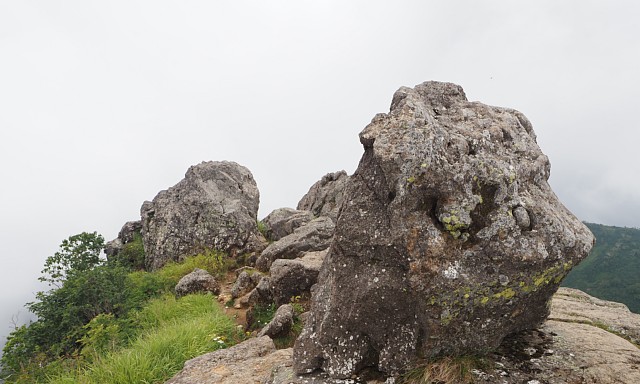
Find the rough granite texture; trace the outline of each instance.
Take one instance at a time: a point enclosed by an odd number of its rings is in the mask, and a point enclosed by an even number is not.
[[[161,192],[150,202],[145,202],[141,209],[143,242],[146,257],[145,262],[148,271],[162,267],[168,261],[180,261],[183,257],[198,253],[206,249],[214,249],[227,252],[232,256],[261,250],[264,246],[264,239],[257,229],[257,214],[259,202],[259,193],[255,180],[248,169],[234,162],[204,162],[189,168],[184,179],[174,186]]]
[[[192,272],[182,277],[178,282],[174,289],[177,296],[179,297],[195,293],[211,293],[215,295],[220,294],[220,286],[217,280],[205,270],[196,267]]]
[[[588,254],[594,242],[591,232],[560,203],[547,182],[550,171],[549,159],[539,149],[531,123],[518,111],[468,101],[461,87],[449,83],[427,82],[412,88],[402,87],[394,94],[389,114],[377,114],[359,136],[365,152],[356,171],[347,184],[332,244],[313,292],[311,316],[294,347],[294,367],[299,374],[321,369],[333,378],[347,378],[370,366],[391,374],[399,371],[418,358],[449,354],[482,353],[497,347],[506,335],[539,326],[549,314],[548,303],[563,277]]]
[[[294,232],[267,246],[258,258],[255,265],[257,269],[264,272],[268,271],[272,263],[277,259],[294,259],[303,256],[306,252],[318,251],[326,249],[330,246],[333,237],[335,226],[333,221],[328,217],[319,217],[294,230]]]
[[[339,172],[329,173],[322,177],[319,181],[315,183],[299,202],[297,206],[297,210],[304,210],[311,211],[316,217],[323,216],[327,216],[331,218],[335,221],[338,215],[339,210],[344,200],[344,193],[349,177],[345,171],[337,171]]]
[[[289,208],[280,208],[273,211],[262,220],[267,227],[266,236],[270,241],[276,241],[292,233],[297,228],[306,224],[314,218],[313,212],[307,211],[302,211]]]

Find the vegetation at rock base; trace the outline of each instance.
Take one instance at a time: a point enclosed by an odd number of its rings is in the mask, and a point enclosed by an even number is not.
[[[474,356],[460,356],[458,357],[443,357],[427,361],[406,372],[399,380],[399,384],[462,384],[473,383],[473,376],[472,371],[476,369],[486,369],[490,362],[486,358]]]
[[[186,360],[201,354],[234,344],[245,336],[237,330],[234,321],[224,315],[220,306],[212,295],[189,295],[176,300],[172,291],[179,279],[196,268],[204,269],[213,274],[222,274],[230,264],[223,253],[208,251],[185,259],[183,263],[169,263],[162,269],[152,272],[139,271],[134,265],[114,260],[108,261],[99,257],[104,243],[102,236],[87,232],[67,238],[61,243],[60,250],[46,260],[41,280],[50,283],[51,290],[36,294],[37,301],[26,305],[37,316],[37,320],[26,326],[17,327],[10,335],[0,360],[1,376],[8,383],[107,383],[158,382],[166,380],[178,371]]]
[[[640,229],[616,227],[589,223],[585,223],[596,237],[596,243],[589,256],[574,268],[562,282],[563,286],[579,289],[591,295],[602,299],[624,303],[634,312],[640,313],[640,254]]]

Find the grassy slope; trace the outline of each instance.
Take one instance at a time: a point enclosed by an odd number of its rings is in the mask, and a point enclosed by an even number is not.
[[[161,298],[152,300],[138,315],[136,321],[143,330],[128,347],[103,355],[97,356],[94,362],[74,372],[69,372],[53,378],[50,382],[59,384],[66,383],[162,383],[179,371],[186,360],[217,349],[223,348],[238,341],[239,335],[234,322],[224,314],[212,295],[190,295],[176,300],[171,294]]]
[[[602,299],[625,303],[632,312],[640,313],[640,229],[618,227],[587,223],[587,225],[596,237],[596,244],[589,256],[581,263],[573,269],[563,282],[563,286],[580,289],[589,294]]]

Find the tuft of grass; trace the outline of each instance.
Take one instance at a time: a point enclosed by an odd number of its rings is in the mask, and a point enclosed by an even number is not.
[[[240,341],[243,336],[237,329],[233,320],[226,316],[211,295],[189,295],[176,300],[172,295],[167,295],[152,301],[135,315],[135,320],[142,330],[129,346],[97,357],[93,363],[83,368],[51,378],[50,382],[55,384],[70,383],[96,384],[101,383],[162,383],[181,370],[185,361],[205,353],[230,346]]]
[[[486,368],[488,364],[486,359],[478,356],[469,356],[449,357],[447,356],[428,361],[419,365],[406,373],[400,378],[399,384],[468,384],[473,383],[473,370]]]

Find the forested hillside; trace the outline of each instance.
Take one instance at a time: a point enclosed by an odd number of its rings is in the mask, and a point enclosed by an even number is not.
[[[609,226],[598,224],[586,223],[597,239],[596,244],[588,257],[570,272],[563,282],[562,286],[576,288],[602,299],[621,302],[627,305],[632,312],[640,313],[640,229]]]

